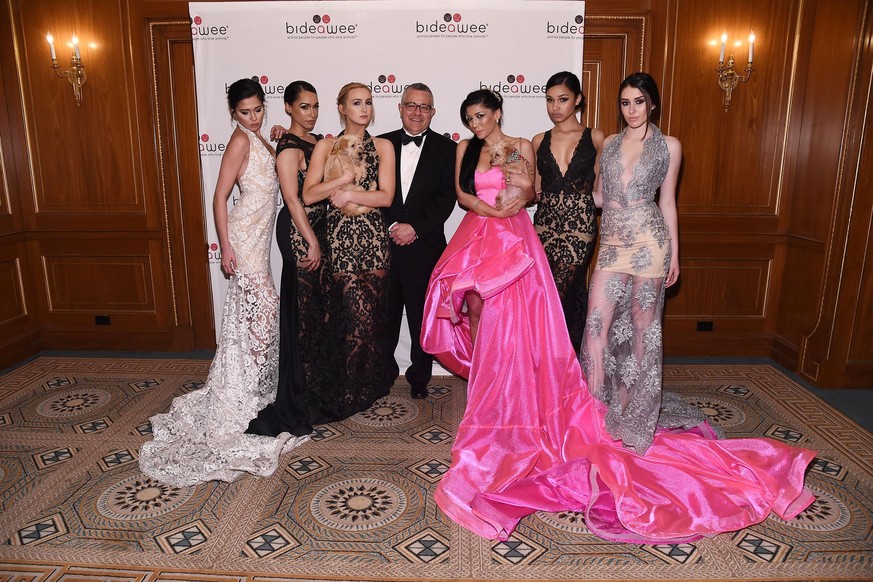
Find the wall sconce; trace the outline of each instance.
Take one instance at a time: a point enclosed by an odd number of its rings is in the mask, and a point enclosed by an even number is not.
[[[725,113],[729,108],[733,90],[737,87],[740,82],[744,83],[749,80],[754,69],[752,67],[755,37],[754,33],[750,32],[748,39],[749,41],[748,62],[745,71],[748,75],[744,76],[738,74],[734,68],[734,61],[733,54],[729,56],[726,67],[724,61],[726,44],[728,36],[725,32],[721,37],[721,44],[719,60],[719,65],[716,70],[718,74],[717,84],[724,92],[723,102]]]
[[[51,67],[58,77],[67,79],[72,86],[72,88],[77,106],[80,106],[82,101],[82,86],[87,82],[87,76],[81,61],[81,56],[79,48],[79,42],[76,36],[72,36],[73,52],[71,58],[71,66],[68,70],[61,72],[57,61],[55,49],[53,42],[53,37],[50,33],[46,35],[46,39],[49,44],[52,63]]]

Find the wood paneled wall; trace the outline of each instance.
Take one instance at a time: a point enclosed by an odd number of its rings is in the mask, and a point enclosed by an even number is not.
[[[868,386],[873,364],[873,285],[867,249],[872,220],[870,130],[871,17],[865,0],[783,2],[748,0],[717,4],[701,0],[588,0],[584,66],[581,73],[588,100],[587,123],[613,134],[619,127],[615,102],[617,85],[628,73],[645,69],[658,79],[662,95],[661,129],[682,141],[685,158],[679,186],[681,281],[668,295],[665,335],[666,355],[771,356],[822,386]],[[214,346],[197,148],[191,41],[185,1],[179,0],[80,0],[72,5],[56,0],[9,0],[0,12],[0,74],[19,83],[4,83],[0,97],[0,333],[0,368],[42,348],[152,350],[181,350]],[[716,81],[717,40],[723,31],[743,44],[728,49],[744,62],[750,29],[757,33],[755,71],[750,82],[739,86],[726,113]],[[44,34],[49,29],[59,41],[78,33],[89,78],[82,107],[75,106],[69,85],[51,73]],[[68,62],[68,48],[57,42],[60,64]],[[95,316],[110,316],[110,325],[96,325]],[[698,331],[698,322],[712,322],[712,331]]]

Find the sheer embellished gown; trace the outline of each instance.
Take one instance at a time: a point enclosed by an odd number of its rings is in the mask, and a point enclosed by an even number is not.
[[[150,417],[154,440],[142,444],[139,461],[140,469],[146,474],[162,482],[179,487],[212,480],[231,481],[246,473],[264,476],[272,474],[277,466],[279,455],[302,441],[288,433],[273,437],[244,434],[250,420],[276,397],[278,364],[278,302],[270,267],[270,250],[278,187],[273,156],[260,137],[243,127],[238,126],[249,138],[249,157],[245,171],[238,181],[240,198],[228,216],[228,236],[236,257],[236,272],[229,281],[215,355],[204,388],[176,398],[167,412]]]
[[[612,439],[605,427],[606,406],[590,395],[568,335],[560,302],[543,249],[527,213],[504,219],[482,217],[468,211],[430,277],[421,345],[451,371],[468,379],[466,410],[455,435],[451,466],[435,490],[436,503],[455,522],[484,538],[506,540],[523,517],[536,511],[582,513],[590,531],[606,539],[634,543],[677,543],[740,529],[764,520],[772,510],[785,520],[794,517],[814,500],[803,484],[804,471],[815,453],[765,438],[715,440],[712,429],[704,422],[689,430],[658,430],[645,456]],[[501,169],[494,168],[475,177],[476,195],[491,204],[504,184]],[[475,346],[471,342],[464,298],[468,291],[475,291],[484,299]]]
[[[671,260],[670,234],[655,199],[655,193],[667,174],[670,158],[664,137],[656,126],[650,125],[651,130],[627,187],[622,182],[623,168],[621,150],[624,132],[612,139],[601,154],[601,175],[603,194],[603,210],[599,251],[589,290],[589,311],[581,358],[584,371],[592,394],[607,405],[606,427],[613,437],[642,453],[650,446],[657,426],[690,428],[704,420],[703,414],[674,394],[662,391],[662,322],[666,274]]]
[[[311,433],[313,424],[334,420],[336,412],[332,409],[336,380],[336,366],[332,359],[337,349],[338,341],[335,334],[331,333],[329,267],[326,227],[327,201],[321,201],[309,206],[303,204],[302,195],[305,172],[298,169],[298,197],[321,247],[322,261],[315,270],[298,267],[298,262],[307,257],[308,245],[293,221],[287,205],[282,205],[276,221],[276,238],[283,262],[280,285],[280,326],[278,388],[275,402],[261,410],[248,428],[249,433],[273,436],[286,431],[298,436]],[[276,145],[277,159],[284,150],[295,149],[302,153],[308,168],[315,144],[287,132]]]
[[[595,163],[597,151],[593,143],[590,128],[585,128],[575,148],[566,170],[563,174],[551,150],[551,130],[545,132],[536,157],[537,169],[541,179],[542,194],[534,216],[534,225],[545,250],[562,305],[572,345],[577,349],[581,346],[587,310],[588,286],[587,277],[597,232],[596,211],[592,193],[595,179]]]
[[[329,405],[339,419],[367,409],[380,397],[387,395],[393,382],[388,380],[389,375],[386,364],[389,351],[387,337],[387,319],[388,269],[390,265],[389,240],[382,213],[378,209],[356,216],[347,216],[331,205],[327,211],[327,227],[332,293],[331,300],[334,304],[340,343],[337,350],[330,357],[339,374],[334,402]],[[379,160],[372,138],[365,132],[364,141],[364,156],[367,168],[366,176],[356,183],[366,191],[377,184]]]

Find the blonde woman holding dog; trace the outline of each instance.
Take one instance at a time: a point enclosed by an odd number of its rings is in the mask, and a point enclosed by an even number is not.
[[[326,219],[329,267],[331,278],[334,323],[340,349],[328,356],[339,374],[333,400],[329,405],[336,419],[367,409],[379,398],[388,394],[392,383],[386,368],[388,271],[390,264],[389,239],[380,208],[389,206],[393,200],[395,184],[395,158],[393,145],[385,139],[371,137],[367,130],[374,118],[372,95],[368,87],[360,83],[349,83],[341,88],[337,98],[337,108],[344,130],[335,138],[326,138],[316,144],[303,187],[304,204],[312,204],[325,200],[329,203]],[[359,178],[352,169],[345,169],[339,177],[329,179],[326,174],[329,156],[339,154],[337,145],[344,135],[361,140],[364,170]]]

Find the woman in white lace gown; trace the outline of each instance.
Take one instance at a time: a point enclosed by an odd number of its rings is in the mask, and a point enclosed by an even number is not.
[[[229,86],[228,102],[235,127],[223,156],[214,195],[213,210],[221,251],[221,266],[229,280],[216,353],[204,388],[175,399],[168,412],[150,418],[154,440],[144,444],[140,452],[140,468],[146,475],[179,488],[211,480],[231,481],[245,473],[266,476],[275,472],[280,454],[304,440],[284,433],[275,438],[244,433],[251,419],[264,407],[275,399],[278,367],[278,299],[271,273],[270,252],[273,225],[276,219],[278,187],[273,149],[259,133],[265,116],[264,93],[260,85],[251,79],[242,79]],[[239,202],[228,213],[227,202],[235,182],[240,186]]]

